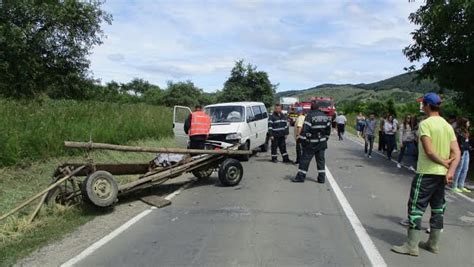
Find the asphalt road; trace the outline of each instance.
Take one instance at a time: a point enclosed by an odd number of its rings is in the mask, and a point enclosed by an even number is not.
[[[370,266],[374,251],[380,254],[387,266],[474,266],[474,203],[455,195],[448,195],[448,209],[445,218],[446,225],[442,239],[440,256],[422,250],[419,257],[402,256],[390,252],[391,245],[403,242],[406,235],[406,229],[397,223],[405,216],[410,183],[413,175],[407,170],[400,170],[391,162],[377,155],[370,159],[364,158],[361,145],[349,140],[337,141],[332,137],[327,154],[327,166],[368,236],[368,240],[360,238],[356,233],[331,184],[319,184],[313,181],[317,176],[314,160],[311,165],[307,181],[303,184],[290,183],[289,179],[296,174],[297,166],[269,162],[269,153],[260,153],[244,164],[244,178],[239,187],[221,187],[215,173],[209,181],[196,183],[173,199],[173,204],[166,208],[153,210],[126,230],[78,262],[76,266]],[[288,150],[294,153],[294,143],[289,139]],[[428,218],[425,214],[424,226],[428,226]],[[370,250],[368,242],[376,245]]]

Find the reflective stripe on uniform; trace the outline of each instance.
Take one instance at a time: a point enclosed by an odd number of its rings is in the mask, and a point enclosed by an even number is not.
[[[287,153],[283,153],[282,156],[287,156],[289,154]]]
[[[274,131],[279,131],[287,129],[285,127],[283,128],[277,128],[271,129]]]
[[[303,123],[311,127],[312,125],[312,124],[306,121]]]
[[[327,141],[327,138],[322,138],[320,139],[313,139],[309,142],[313,143],[317,143]]]
[[[311,126],[312,129],[323,129],[327,127],[326,125],[314,125],[316,126]]]
[[[325,173],[325,170],[318,170],[318,173]]]
[[[308,172],[300,169],[297,171],[300,172],[304,174],[308,174],[306,173]]]
[[[285,122],[285,123],[288,121],[284,120],[276,120],[272,122],[274,123],[278,123]]]

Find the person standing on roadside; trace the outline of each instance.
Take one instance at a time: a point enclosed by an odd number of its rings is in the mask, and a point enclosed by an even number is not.
[[[378,151],[381,152],[385,152],[386,150],[386,145],[384,131],[384,127],[385,121],[387,117],[380,119],[379,137]]]
[[[401,146],[399,156],[398,155],[397,167],[399,168],[403,167],[401,165],[405,152],[412,156],[412,160],[409,169],[413,171],[415,170],[413,166],[415,162],[414,156],[414,152],[416,137],[416,130],[412,127],[414,127],[413,122],[411,115],[407,115],[404,120],[404,121],[400,126],[400,142]]]
[[[397,130],[395,125],[393,116],[392,115],[388,115],[388,116],[384,123],[383,129],[385,140],[387,152],[388,161],[392,159],[392,153],[395,147],[396,143],[395,135]]]
[[[189,135],[190,140],[188,148],[193,149],[205,149],[205,143],[208,137],[211,126],[211,120],[209,116],[203,111],[201,105],[195,105],[195,111],[190,114],[186,120],[184,124],[184,130],[187,135]]]
[[[457,124],[456,133],[458,142],[461,152],[461,160],[459,165],[456,171],[455,176],[452,187],[452,191],[459,193],[464,192],[468,193],[472,191],[464,186],[465,180],[467,176],[469,168],[470,158],[470,153],[471,147],[469,142],[470,134],[470,123],[468,119],[464,118],[460,118]]]
[[[337,131],[340,142],[341,140],[342,142],[344,134],[345,130],[345,126],[347,121],[347,119],[344,115],[343,112],[340,112],[340,113],[336,118],[335,120],[337,125]]]
[[[356,117],[356,127],[357,135],[360,139],[363,135],[365,124],[366,119],[362,113],[360,112]]]
[[[440,116],[441,99],[436,93],[427,93],[423,99],[423,111],[430,116],[419,124],[419,132],[421,145],[419,147],[419,159],[417,169],[417,173],[412,181],[408,206],[408,214],[409,224],[407,242],[399,246],[393,246],[391,250],[397,253],[415,256],[419,256],[419,247],[436,254],[439,254],[439,241],[441,232],[444,226],[445,196],[445,185],[451,182],[453,178],[460,159],[460,152],[456,137],[454,130],[450,124]],[[428,204],[431,208],[430,229],[430,235],[427,242],[420,242],[421,226],[421,221]]]
[[[286,147],[286,139],[289,134],[289,130],[287,118],[282,112],[282,108],[281,104],[276,104],[273,112],[270,116],[268,122],[268,134],[270,135],[271,143],[271,161],[275,163],[277,162],[277,149],[278,147],[283,158],[283,162],[288,163],[293,163],[289,158]]]
[[[373,112],[365,122],[364,130],[363,134],[365,141],[365,153],[368,158],[371,158],[375,138],[375,134],[377,126],[377,122],[375,118],[375,114]]]
[[[298,117],[296,119],[294,127],[294,133],[296,144],[296,160],[295,164],[299,164],[299,163],[301,159],[302,151],[302,147],[300,135],[303,127],[304,126],[305,116],[303,112],[303,108],[301,107],[297,107],[296,110],[297,115],[298,113]]]
[[[303,129],[300,135],[300,139],[302,140],[303,152],[296,177],[292,179],[292,182],[298,183],[299,182],[304,182],[309,166],[311,159],[315,156],[318,173],[318,183],[325,183],[326,176],[325,171],[325,151],[327,148],[327,142],[331,133],[331,121],[324,112],[320,111],[317,103],[313,102],[311,106],[311,111],[307,115],[305,119]]]

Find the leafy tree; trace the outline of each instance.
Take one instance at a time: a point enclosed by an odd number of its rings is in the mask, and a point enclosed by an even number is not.
[[[220,102],[239,101],[257,101],[262,102],[267,106],[271,106],[273,103],[275,93],[277,85],[271,84],[267,73],[263,71],[257,71],[257,67],[250,64],[244,65],[244,60],[238,60],[231,71],[231,75],[225,83],[222,92],[220,92],[217,98]]]
[[[471,72],[474,68],[474,1],[470,0],[426,0],[426,3],[415,12],[410,15],[410,21],[420,27],[412,33],[414,44],[410,45],[404,49],[404,53],[411,62],[426,60],[423,64],[419,73],[421,78],[433,78],[443,87],[461,92],[464,97],[462,98],[466,104],[472,104],[474,101],[474,94],[472,94],[474,87],[474,77]],[[474,110],[474,105],[466,105],[467,108]],[[414,65],[408,69],[415,70]]]
[[[168,85],[163,97],[163,104],[169,106],[179,105],[184,106],[194,107],[195,105],[200,104],[199,101],[203,93],[202,89],[196,87],[191,81],[181,82],[176,82],[169,81]]]
[[[2,0],[0,8],[0,94],[9,97],[34,97],[45,93],[55,98],[87,98],[87,93],[82,88],[91,84],[88,75],[89,61],[87,57],[90,53],[91,48],[102,43],[103,32],[100,27],[102,22],[111,23],[111,16],[101,9],[102,2],[98,1],[64,0],[50,0],[46,1],[28,0]]]

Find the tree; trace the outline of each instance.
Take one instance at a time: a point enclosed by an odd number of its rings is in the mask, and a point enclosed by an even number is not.
[[[184,106],[193,107],[198,104],[200,104],[199,101],[203,93],[202,89],[198,88],[190,81],[182,82],[178,82],[176,83],[169,80],[167,88],[163,97],[163,104],[169,106],[179,105]]]
[[[414,44],[410,45],[404,49],[404,53],[411,62],[423,60],[427,60],[422,66],[419,72],[421,78],[430,78],[434,79],[443,87],[460,92],[463,96],[462,98],[466,104],[472,104],[474,101],[474,94],[468,92],[473,92],[474,86],[474,77],[471,72],[474,68],[474,1],[470,0],[426,0],[425,5],[421,6],[416,12],[411,14],[409,20],[420,27],[412,33]],[[469,108],[474,111],[473,105],[465,105]],[[408,69],[415,70],[414,65]]]
[[[33,0],[2,0],[0,8],[0,94],[9,97],[34,97],[44,93],[56,98],[86,98],[87,94],[83,89],[84,85],[90,84],[88,69],[90,63],[87,57],[90,53],[91,48],[102,43],[103,32],[100,27],[102,22],[111,23],[111,16],[101,9],[102,1],[60,0],[37,1]]]
[[[220,92],[217,98],[220,102],[239,101],[257,101],[262,102],[267,106],[271,106],[273,103],[275,93],[277,85],[271,84],[267,73],[263,71],[257,71],[257,67],[250,64],[245,66],[243,60],[238,60],[231,71],[231,75],[225,83],[222,92]]]

